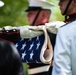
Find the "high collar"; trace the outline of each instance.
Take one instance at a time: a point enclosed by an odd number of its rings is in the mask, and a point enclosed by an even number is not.
[[[73,15],[65,16],[65,22],[71,22],[76,20],[76,14],[71,14]]]

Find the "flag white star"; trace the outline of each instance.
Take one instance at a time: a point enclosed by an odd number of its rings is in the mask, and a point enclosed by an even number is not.
[[[18,45],[18,44],[16,44],[15,46],[17,49]]]
[[[40,45],[40,41],[39,43],[38,41],[36,51],[39,47]]]
[[[39,36],[37,36],[36,40],[39,40]]]
[[[31,38],[27,41],[31,41],[33,39]]]
[[[30,54],[30,58],[32,61],[33,58],[33,54],[34,56],[33,50]]]
[[[24,49],[26,45],[25,43],[21,46],[23,47],[19,50],[24,50]]]
[[[22,58],[20,58],[24,60],[25,55],[26,57],[26,52],[25,52],[23,53],[22,54]]]
[[[20,41],[23,41],[25,39],[23,38],[22,37]]]
[[[33,42],[30,46],[29,50],[31,50],[34,45]]]

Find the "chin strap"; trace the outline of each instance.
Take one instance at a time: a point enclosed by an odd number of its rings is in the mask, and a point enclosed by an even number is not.
[[[42,9],[39,9],[39,10],[32,24],[33,25],[34,25]]]
[[[69,1],[63,14],[61,15],[65,15],[72,1],[73,0],[69,0]]]

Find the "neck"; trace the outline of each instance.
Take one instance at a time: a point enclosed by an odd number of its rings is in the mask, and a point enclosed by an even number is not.
[[[76,20],[76,14],[71,14],[73,15],[65,16],[65,22],[71,22]]]

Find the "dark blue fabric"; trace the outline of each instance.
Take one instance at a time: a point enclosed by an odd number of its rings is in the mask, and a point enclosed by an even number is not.
[[[16,45],[17,48],[20,54],[22,62],[32,63],[36,63],[34,62],[39,63],[41,62],[40,58],[40,54],[42,49],[42,47],[44,43],[45,38],[44,35],[40,35],[42,36],[38,36],[34,38],[26,39],[20,39],[20,40]]]

